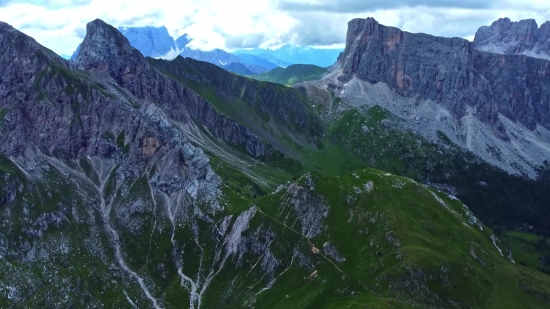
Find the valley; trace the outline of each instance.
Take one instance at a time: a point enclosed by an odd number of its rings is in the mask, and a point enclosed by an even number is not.
[[[547,111],[530,101],[506,98],[494,80],[515,70],[533,79],[530,84],[514,83],[514,93],[536,91],[544,103],[547,61],[514,54],[504,57],[514,68],[498,65],[502,56],[470,49],[470,42],[401,32],[370,19],[351,20],[346,48],[330,68],[295,63],[246,77],[226,70],[216,64],[179,55],[170,60],[149,57],[120,30],[99,19],[87,23],[85,39],[71,60],[66,60],[6,23],[0,24],[0,136],[0,307],[11,308],[406,308],[547,308],[550,301],[550,277],[548,270],[549,205],[546,196],[550,181]],[[434,69],[422,63],[424,56],[402,55],[416,42],[460,55],[459,64],[440,61]]]

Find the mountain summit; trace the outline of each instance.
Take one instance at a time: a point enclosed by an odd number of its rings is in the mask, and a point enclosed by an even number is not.
[[[447,38],[404,32],[397,28],[382,25],[372,18],[351,20],[348,24],[346,47],[338,59],[339,67],[325,79],[338,87],[338,94],[352,101],[354,105],[381,105],[408,121],[412,129],[431,139],[437,139],[438,131],[443,132],[457,144],[472,151],[486,160],[508,171],[536,176],[535,168],[550,158],[550,61],[520,55],[496,54],[477,50],[474,43],[458,38]]]
[[[550,60],[550,21],[547,21],[539,27],[534,19],[521,20],[517,22],[513,22],[508,18],[500,18],[494,22],[489,26],[480,27],[476,33],[474,41],[474,45],[476,49],[494,53],[509,54],[523,54],[528,56]]]

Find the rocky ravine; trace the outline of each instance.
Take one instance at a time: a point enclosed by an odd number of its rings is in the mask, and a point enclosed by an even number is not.
[[[332,109],[333,113],[353,107],[380,105],[406,121],[409,128],[435,141],[437,131],[442,131],[454,142],[471,150],[485,160],[513,173],[519,173],[535,177],[535,167],[550,159],[550,61],[521,55],[497,54],[476,50],[474,44],[464,39],[435,37],[430,35],[404,32],[397,28],[383,26],[372,18],[353,20],[349,22],[345,49],[330,73],[320,81],[305,84],[309,94],[320,95],[315,88],[333,92],[344,100]]]

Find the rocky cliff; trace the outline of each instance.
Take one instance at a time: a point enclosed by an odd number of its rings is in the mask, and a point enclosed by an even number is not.
[[[217,108],[244,125],[253,129],[258,136],[267,141],[278,150],[290,155],[292,146],[281,142],[287,140],[308,145],[315,148],[324,132],[324,126],[319,118],[308,105],[307,98],[297,90],[273,83],[262,82],[236,75],[220,69],[213,64],[188,58],[178,57],[172,61],[149,59],[152,65],[161,71],[181,81],[205,97],[209,97]]]
[[[533,131],[537,124],[550,129],[550,61],[519,55],[499,55],[476,50],[473,44],[464,39],[436,37],[424,34],[415,34],[404,32],[396,28],[383,26],[370,17],[366,19],[355,19],[349,22],[345,51],[341,56],[340,61],[344,74],[343,78],[355,76],[373,83],[385,82],[404,96],[432,100],[448,108],[457,119],[465,115],[468,106],[476,109],[482,119],[497,129],[499,125],[498,114],[502,114],[513,121],[518,122]]]
[[[380,105],[406,121],[410,128],[427,137],[436,140],[438,131],[444,132],[455,143],[469,149],[486,160],[510,172],[536,176],[535,168],[550,158],[548,131],[550,127],[550,61],[524,55],[498,54],[477,50],[472,42],[459,38],[448,38],[404,32],[397,28],[384,26],[372,18],[351,20],[348,25],[345,51],[339,56],[338,64],[324,80],[324,85],[339,95],[349,106]]]
[[[139,50],[144,56],[155,57],[162,57],[168,54],[171,51],[177,51],[176,43],[173,38],[169,34],[167,29],[165,26],[159,27],[150,27],[119,27],[118,30],[128,39],[132,46]]]
[[[212,105],[194,92],[176,81],[166,77],[154,69],[138,50],[132,47],[127,39],[115,29],[99,20],[87,24],[87,35],[81,46],[81,51],[72,64],[75,68],[94,73],[106,74],[110,78],[119,86],[123,88],[138,100],[135,102],[155,102],[174,120],[185,124],[191,122],[193,117],[218,137],[222,137],[229,142],[242,145],[254,156],[261,156],[270,153],[269,147],[257,138],[250,129],[246,128],[216,111]],[[109,47],[106,51],[105,46]]]
[[[534,19],[521,20],[517,22],[513,22],[508,18],[500,18],[494,22],[489,26],[484,26],[479,28],[475,35],[474,44],[475,48],[479,50],[503,54],[512,54],[517,55],[522,54],[533,57],[545,59],[550,59],[550,21],[544,23],[539,27]]]

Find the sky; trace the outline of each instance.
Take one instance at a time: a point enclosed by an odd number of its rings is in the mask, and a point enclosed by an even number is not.
[[[85,35],[86,23],[98,18],[116,27],[166,26],[174,38],[186,33],[193,39],[191,47],[206,50],[221,48],[228,50],[256,47],[272,47],[287,43],[300,46],[344,47],[348,20],[355,18],[373,17],[382,24],[397,27],[410,32],[419,32],[448,37],[460,37],[472,40],[477,29],[481,26],[490,24],[498,18],[507,17],[514,21],[530,18],[535,19],[539,25],[550,18],[550,1],[546,0],[331,0],[157,0],[151,1],[125,0],[0,0],[0,20],[8,23],[59,54],[71,55]]]

